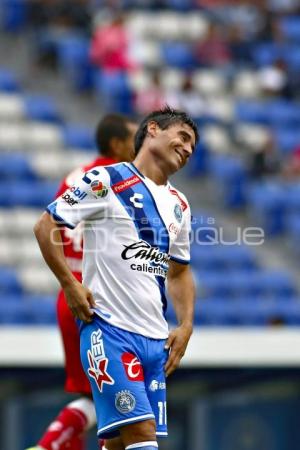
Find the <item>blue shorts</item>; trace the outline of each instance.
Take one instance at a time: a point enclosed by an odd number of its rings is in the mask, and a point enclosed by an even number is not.
[[[80,335],[81,358],[82,364],[91,384],[97,416],[98,428],[98,437],[106,439],[118,436],[120,427],[132,423],[150,419],[156,419],[156,435],[162,437],[167,437],[166,390],[166,384],[164,368],[168,355],[168,351],[164,349],[165,339],[152,339],[113,326],[96,316],[91,324],[82,324]]]

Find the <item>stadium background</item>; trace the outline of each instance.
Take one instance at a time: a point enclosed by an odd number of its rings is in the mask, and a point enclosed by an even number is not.
[[[93,130],[103,111],[118,111],[138,117],[164,102],[186,109],[198,122],[201,138],[197,151],[183,174],[176,176],[176,183],[190,198],[194,214],[192,239],[193,269],[197,285],[196,330],[182,367],[169,381],[169,417],[170,437],[161,448],[176,450],[287,450],[299,448],[300,393],[299,378],[300,346],[299,245],[300,217],[300,102],[300,2],[296,0],[189,0],[125,1],[0,0],[0,393],[0,447],[4,450],[21,450],[35,442],[49,421],[69,398],[63,392],[62,355],[55,320],[56,281],[42,261],[32,233],[33,223],[55,193],[59,180],[73,168],[91,160],[95,154]],[[95,435],[92,431],[88,450],[96,449]],[[170,308],[169,321],[174,324],[174,312]]]

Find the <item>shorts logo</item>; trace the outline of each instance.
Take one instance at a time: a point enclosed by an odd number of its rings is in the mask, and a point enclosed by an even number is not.
[[[128,353],[123,353],[122,358],[123,365],[128,379],[131,381],[143,381],[144,379],[143,367],[138,359],[134,354]]]
[[[134,410],[136,403],[135,397],[132,395],[130,391],[126,390],[121,390],[123,391],[118,392],[115,397],[115,406],[118,411],[122,413],[129,413]]]
[[[176,219],[180,224],[182,220],[182,215],[183,215],[181,206],[178,204],[176,204],[174,208],[174,214]]]
[[[164,382],[157,382],[159,381],[155,380],[156,379],[152,380],[149,386],[149,390],[152,392],[154,392],[158,390],[165,390],[166,388],[166,383]]]
[[[101,181],[97,180],[96,180],[91,183],[91,187],[92,193],[95,198],[105,198],[108,193],[108,189]]]
[[[108,359],[105,356],[104,348],[101,329],[96,332],[93,332],[91,336],[91,349],[87,352],[89,363],[88,373],[90,377],[94,379],[97,385],[100,392],[104,391],[103,390],[103,384],[114,384],[114,380],[107,372]]]

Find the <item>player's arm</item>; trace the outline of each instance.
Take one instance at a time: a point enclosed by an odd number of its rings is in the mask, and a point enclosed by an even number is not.
[[[170,263],[168,273],[168,291],[173,303],[179,326],[171,331],[166,344],[166,348],[170,349],[169,357],[165,367],[166,375],[170,375],[178,366],[184,354],[193,330],[194,303],[195,301],[195,288],[191,270],[189,264],[182,264],[171,260]]]
[[[74,316],[86,322],[90,321],[93,314],[90,308],[95,305],[91,292],[80,283],[73,275],[67,264],[64,254],[59,224],[46,212],[44,212],[34,227],[34,232],[39,244],[41,251],[46,262],[60,283],[65,294],[67,302]]]

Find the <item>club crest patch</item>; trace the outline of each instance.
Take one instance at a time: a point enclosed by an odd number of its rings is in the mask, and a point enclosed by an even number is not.
[[[181,223],[183,214],[182,211],[182,209],[180,205],[178,204],[176,204],[174,208],[174,213],[176,220],[180,223]]]
[[[126,390],[119,391],[121,392],[116,393],[115,400],[115,406],[118,411],[125,414],[130,412],[134,410],[136,403],[135,397],[133,395],[130,391]]]

